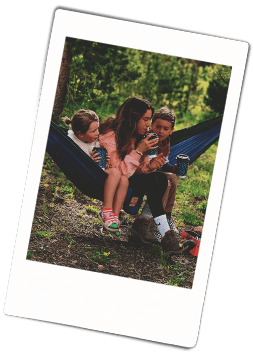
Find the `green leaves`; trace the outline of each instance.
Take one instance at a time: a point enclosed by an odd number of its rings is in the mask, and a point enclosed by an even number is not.
[[[108,260],[110,260],[116,257],[116,255],[111,253],[110,251],[106,252],[103,248],[92,248],[92,258],[91,256],[92,262],[99,264],[106,264]]]
[[[49,233],[51,232],[45,231],[41,231],[37,232],[34,234],[41,238],[49,238],[53,237],[53,234]]]

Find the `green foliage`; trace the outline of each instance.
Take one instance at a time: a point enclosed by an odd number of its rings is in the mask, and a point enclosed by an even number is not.
[[[70,186],[67,185],[63,187],[60,189],[64,194],[73,194],[74,190],[75,189]]]
[[[35,255],[29,251],[27,253],[27,259],[30,259]]]
[[[198,62],[194,60],[145,51],[70,38],[67,38],[68,47],[72,55],[72,60],[69,81],[62,115],[72,117],[75,112],[81,108],[94,110],[102,120],[116,113],[117,109],[126,99],[135,95],[148,99],[153,105],[157,109],[164,105],[174,110],[179,120],[188,112],[194,114],[201,114],[204,120],[212,110],[209,106],[209,99],[214,100],[210,93],[212,89],[209,82],[213,85],[225,77],[219,70],[226,70],[226,67],[217,64]],[[223,85],[224,93],[227,89],[227,85]],[[229,79],[227,74],[225,80]]]
[[[85,207],[88,213],[95,214],[99,213],[98,209],[94,206],[90,205],[86,206]]]
[[[217,66],[214,70],[212,76],[207,92],[207,96],[205,100],[206,105],[210,106],[212,110],[219,113],[223,113],[225,106],[227,94],[228,87],[231,73],[231,67],[227,66],[225,66],[217,65]]]
[[[65,238],[66,242],[69,244],[69,248],[72,244],[74,242],[72,241],[72,237],[70,236],[66,236]]]
[[[185,279],[186,278],[182,277],[182,274],[179,274],[177,278],[175,275],[171,275],[168,282],[167,281],[167,285],[175,286],[179,286]]]
[[[67,42],[72,54],[72,61],[69,81],[68,94],[66,98],[67,102],[70,101],[75,105],[75,110],[81,108],[94,110],[103,103],[108,106],[107,113],[110,111],[109,106],[114,111],[118,105],[117,96],[114,94],[117,88],[117,82],[123,81],[128,82],[137,79],[141,74],[136,66],[133,66],[129,59],[126,48],[100,43],[68,38]],[[69,113],[65,108],[64,114]],[[109,95],[111,100],[107,101]],[[103,118],[106,116],[100,116]]]
[[[161,257],[160,259],[160,263],[165,270],[169,271],[169,281],[165,284],[174,286],[178,286],[186,279],[182,276],[185,274],[189,272],[189,271],[186,270],[182,272],[182,271],[180,268],[180,262],[178,262],[174,265],[169,265],[168,259],[164,257]]]
[[[197,209],[201,211],[201,212],[205,214],[207,206],[207,202],[203,201],[200,205],[197,206]]]
[[[34,234],[41,238],[50,238],[54,235],[47,231],[40,231],[38,232],[37,232]]]
[[[92,262],[99,264],[106,264],[108,260],[110,260],[116,257],[116,255],[114,254],[109,253],[111,252],[107,252],[102,248],[92,248],[92,258],[91,256]]]

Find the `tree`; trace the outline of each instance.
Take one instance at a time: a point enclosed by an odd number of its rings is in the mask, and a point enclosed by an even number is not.
[[[67,90],[67,86],[69,79],[70,71],[70,67],[72,60],[72,55],[71,51],[68,47],[67,42],[65,42],[60,71],[58,81],[55,98],[52,117],[52,120],[57,123],[62,113]]]
[[[210,106],[212,110],[213,110],[218,113],[222,114],[224,112],[227,94],[228,88],[231,72],[231,67],[218,65],[215,69],[213,73],[211,81],[209,82],[209,86],[207,92],[207,96],[204,101],[205,101],[206,105]]]
[[[100,43],[81,40],[77,39],[73,39],[70,43],[71,52],[73,56],[69,78],[69,93],[71,97],[79,107],[93,109],[106,102],[109,106],[116,98],[117,106],[120,98],[119,91],[119,85],[121,81],[128,83],[140,77],[140,73],[138,67],[132,65],[129,58],[127,48]]]

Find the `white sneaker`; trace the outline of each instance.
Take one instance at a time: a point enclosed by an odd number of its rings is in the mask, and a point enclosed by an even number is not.
[[[170,228],[171,229],[177,234],[179,234],[179,232],[175,225],[172,217],[167,216],[167,220]]]

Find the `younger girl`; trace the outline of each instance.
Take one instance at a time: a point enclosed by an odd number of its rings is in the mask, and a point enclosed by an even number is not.
[[[62,119],[67,125],[71,125],[72,129],[68,131],[68,136],[92,159],[96,162],[100,161],[99,153],[92,151],[93,147],[99,147],[100,145],[98,140],[99,134],[99,119],[95,112],[88,110],[80,109],[74,116],[72,120],[66,117]],[[119,226],[118,218],[114,216],[113,210],[117,216],[118,215],[125,199],[128,187],[128,181],[116,168],[109,168],[104,171],[108,174],[104,187],[104,204],[103,211],[106,216],[103,220],[103,226],[108,230],[114,232],[118,232]]]

